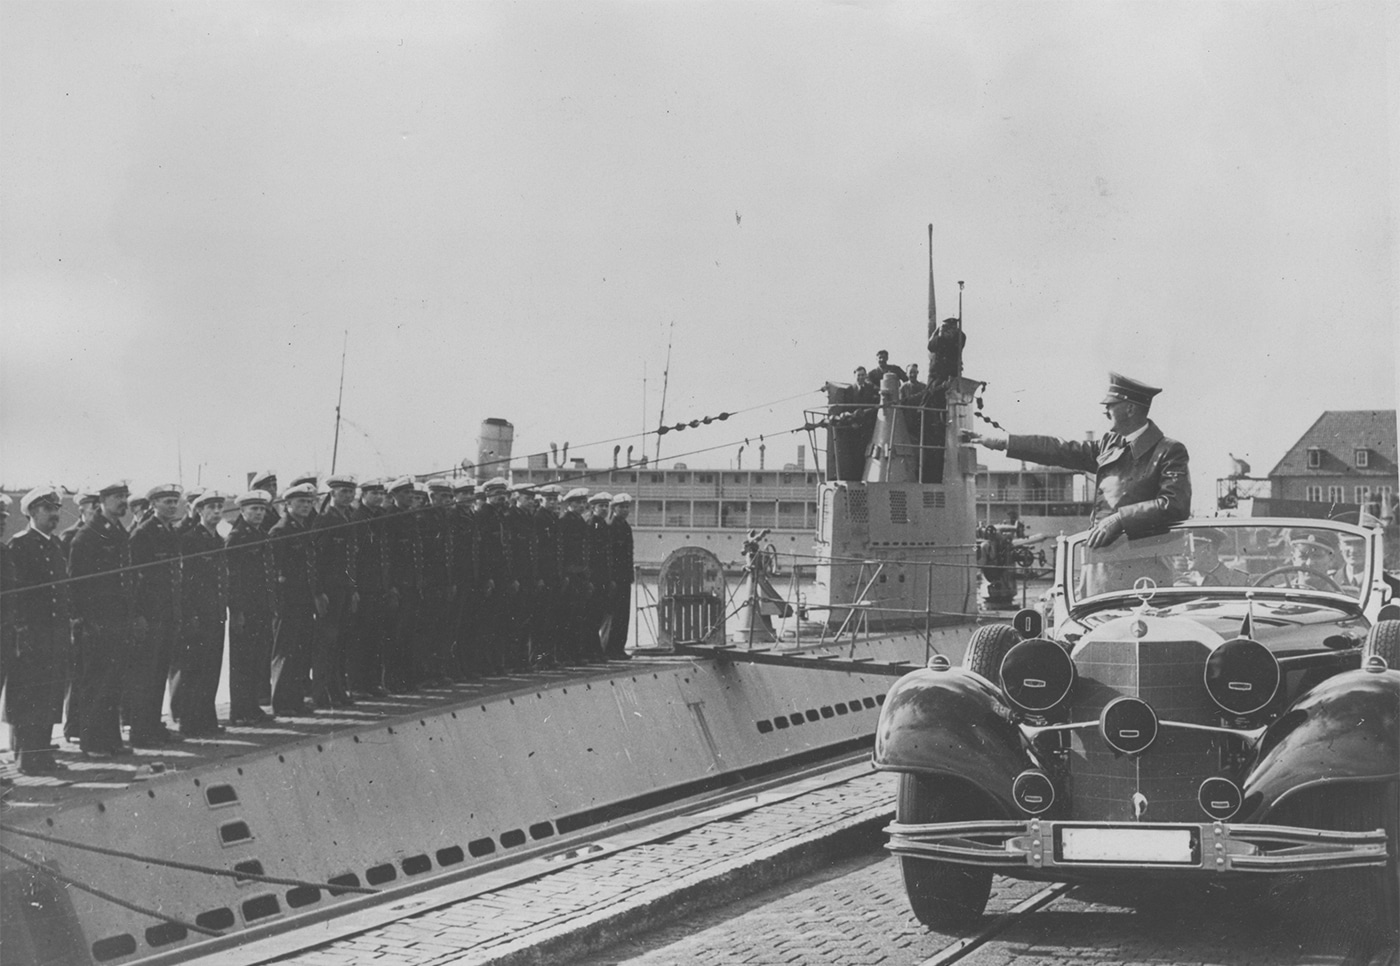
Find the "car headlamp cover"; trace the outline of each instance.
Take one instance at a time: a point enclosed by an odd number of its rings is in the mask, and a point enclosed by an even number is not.
[[[1003,659],[1000,671],[1002,687],[1007,698],[1019,711],[1035,714],[1048,713],[1064,702],[1072,691],[1077,674],[1073,660],[1061,645],[1046,639],[1033,639],[1018,643],[1009,650]]]
[[[1214,650],[1207,659],[1204,671],[1204,683],[1210,697],[1223,711],[1235,715],[1248,715],[1260,711],[1272,701],[1278,690],[1281,680],[1281,672],[1277,659],[1265,646],[1248,638],[1240,637],[1226,642]]]

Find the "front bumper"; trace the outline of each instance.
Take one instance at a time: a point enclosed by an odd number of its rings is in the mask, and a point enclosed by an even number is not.
[[[930,824],[891,823],[885,830],[891,837],[886,847],[897,855],[1012,870],[1072,870],[1173,869],[1204,872],[1239,872],[1262,873],[1306,872],[1386,865],[1387,855],[1385,831],[1347,832],[1296,827],[1218,822],[1194,823],[1100,823],[1030,819]]]

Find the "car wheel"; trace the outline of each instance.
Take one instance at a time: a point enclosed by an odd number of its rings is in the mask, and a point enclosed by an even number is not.
[[[1375,655],[1382,657],[1391,670],[1400,670],[1400,620],[1380,620],[1369,630],[1363,651],[1363,658]]]
[[[976,672],[1000,687],[1000,674],[1002,662],[1007,652],[1022,639],[1012,626],[1004,624],[992,624],[980,627],[972,634],[965,652],[963,664],[964,668]]]
[[[976,922],[981,916],[989,899],[992,877],[990,869],[956,863],[901,856],[900,860],[906,891],[913,914],[927,927],[939,930],[959,930]],[[979,806],[978,796],[953,781],[925,776],[903,774],[900,779],[896,821],[908,824],[962,821],[988,817],[988,808]]]

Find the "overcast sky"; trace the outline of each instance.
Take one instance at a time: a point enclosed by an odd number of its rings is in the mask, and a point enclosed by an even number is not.
[[[519,455],[567,442],[594,465],[610,463],[612,446],[581,447],[655,426],[671,338],[667,423],[760,406],[716,426],[665,437],[662,461],[727,467],[743,439],[769,433],[769,466],[794,460],[803,404],[885,346],[897,362],[925,361],[928,223],[933,227],[941,315],[954,311],[963,279],[967,375],[987,380],[986,411],[1011,431],[1077,435],[1106,426],[1098,403],[1110,368],[1165,387],[1152,416],[1190,449],[1199,505],[1208,505],[1232,451],[1266,473],[1323,410],[1396,407],[1398,5],[1382,3],[246,3],[6,2],[0,6],[0,321],[0,478],[7,486],[129,478],[140,488],[176,476],[232,489],[252,469],[329,470],[342,345],[348,346],[338,469],[369,475],[436,470],[472,456],[483,417],[510,419]]]

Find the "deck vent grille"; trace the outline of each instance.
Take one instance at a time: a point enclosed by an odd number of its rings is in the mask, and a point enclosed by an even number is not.
[[[905,524],[909,523],[908,510],[908,493],[902,490],[892,490],[888,492],[889,499],[890,521],[895,524]]]
[[[868,503],[868,494],[863,490],[846,490],[848,516],[851,522],[865,524],[869,522]]]
[[[922,494],[922,506],[926,509],[940,509],[946,507],[946,494],[942,491],[931,491],[925,490]]]

